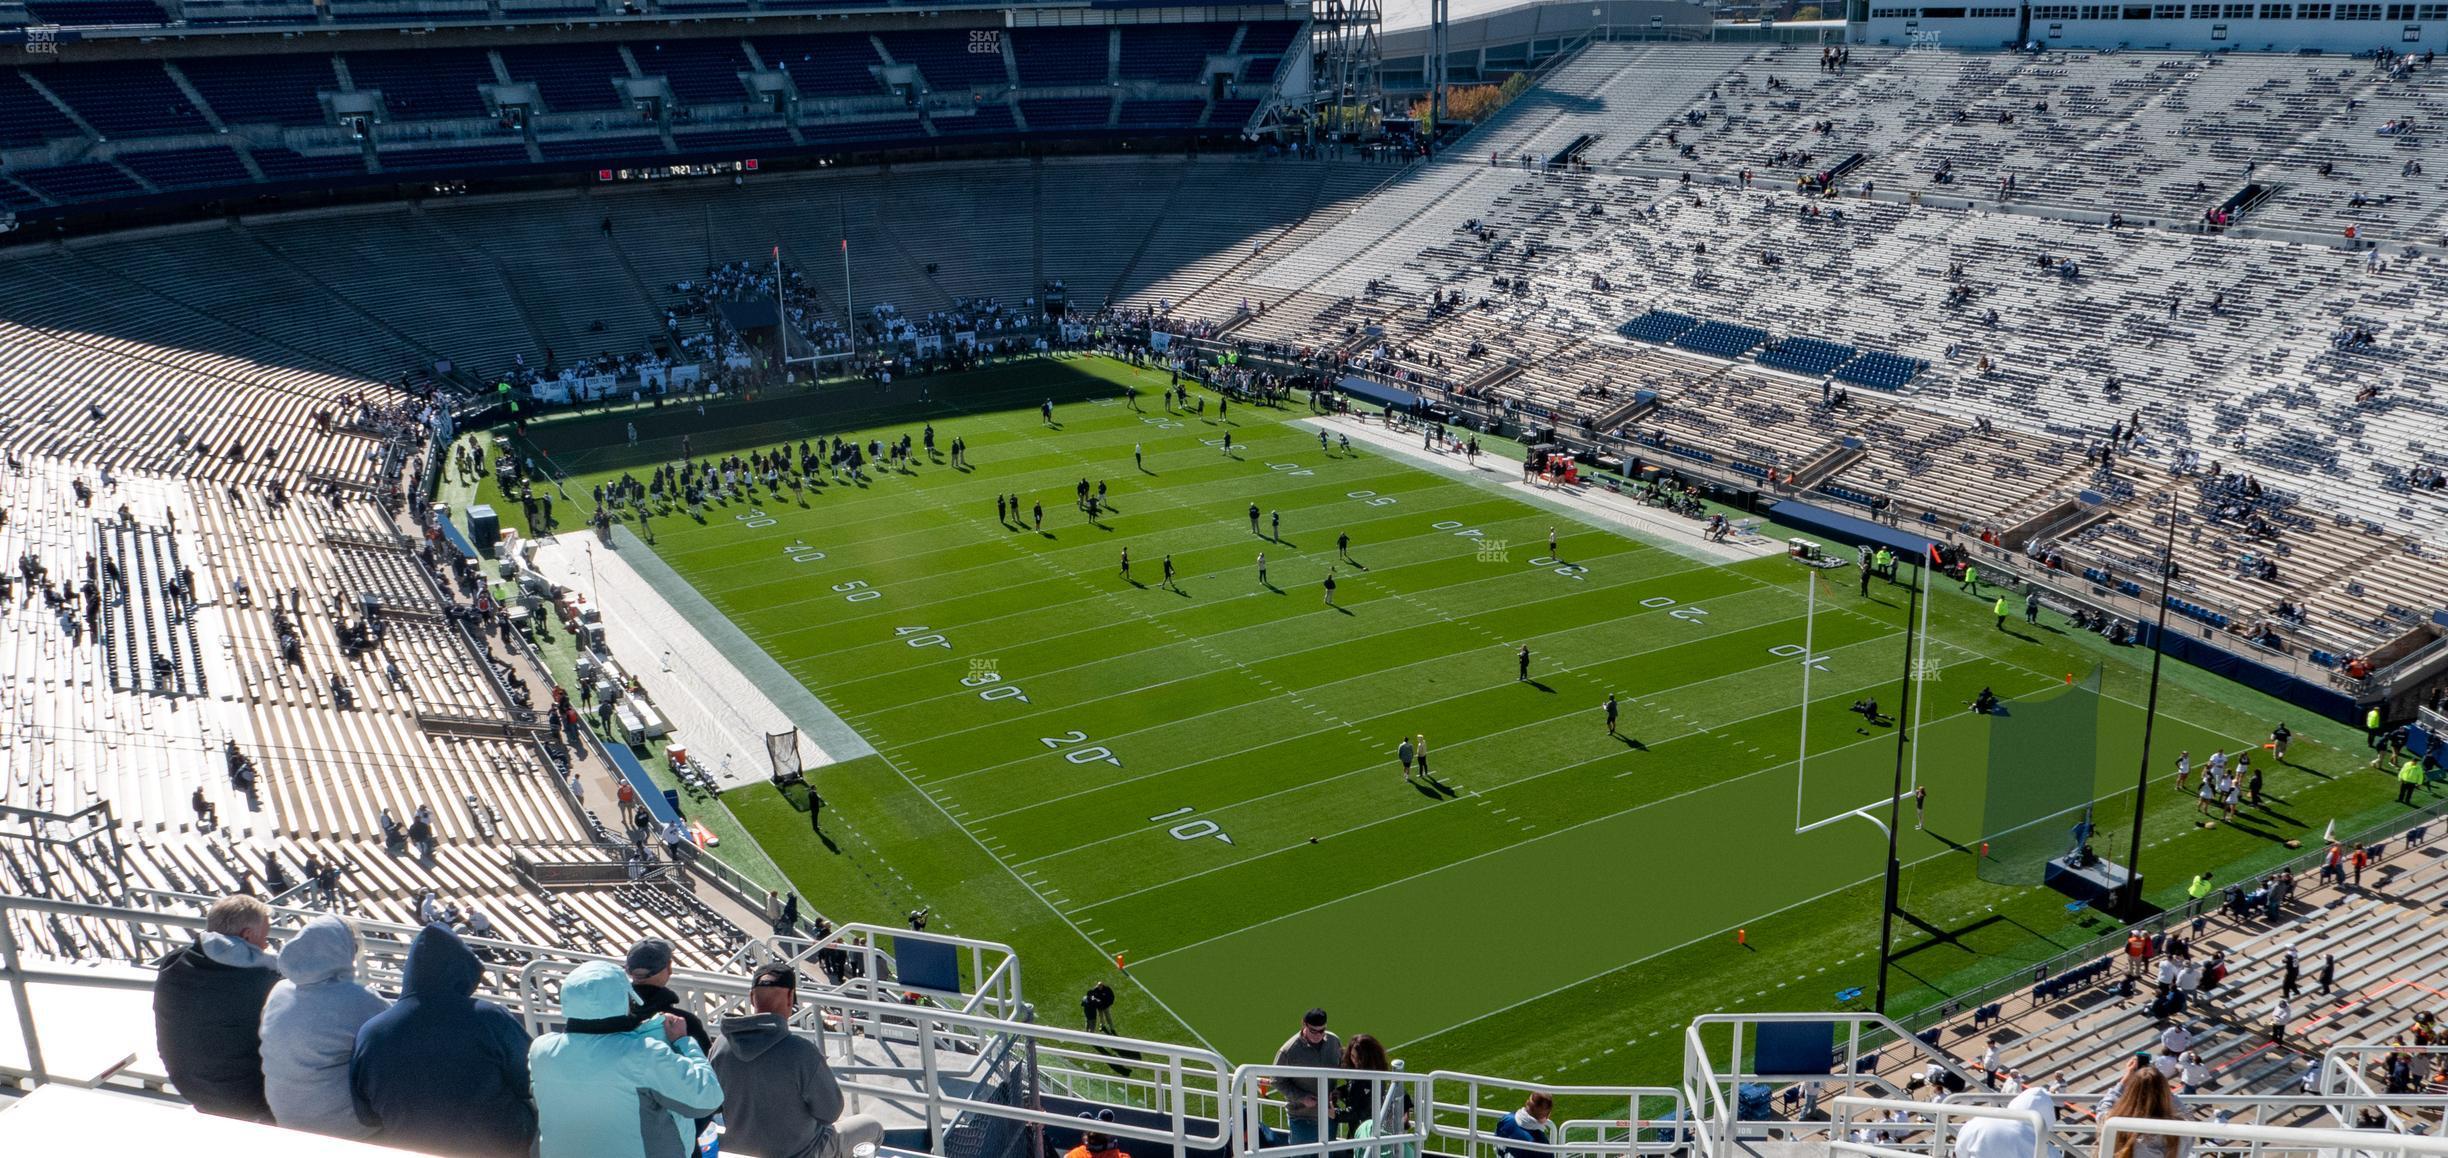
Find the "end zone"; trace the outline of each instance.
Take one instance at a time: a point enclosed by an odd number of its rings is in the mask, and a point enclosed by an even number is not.
[[[610,547],[585,534],[539,540],[534,564],[551,581],[582,593],[602,614],[609,649],[648,687],[655,703],[724,790],[767,781],[766,736],[786,724],[798,730],[804,771],[875,754],[870,745],[674,571],[626,526],[615,526]]]

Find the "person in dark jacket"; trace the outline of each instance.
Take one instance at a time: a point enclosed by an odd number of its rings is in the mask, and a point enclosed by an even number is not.
[[[248,895],[222,896],[207,909],[205,931],[199,941],[173,951],[161,961],[153,992],[157,1043],[166,1072],[177,1092],[203,1113],[258,1122],[273,1121],[265,1096],[258,1027],[265,1001],[281,978],[269,949],[270,910],[264,903]]]
[[[1523,1107],[1499,1119],[1494,1132],[1498,1139],[1543,1145],[1553,1142],[1552,1118],[1553,1098],[1544,1092],[1534,1092],[1528,1096]],[[1500,1146],[1498,1153],[1509,1158],[1549,1158],[1545,1151]]]
[[[798,978],[791,966],[773,963],[755,973],[749,998],[752,1015],[725,1018],[720,1025],[722,1040],[709,1059],[722,1088],[727,1147],[763,1158],[845,1158],[862,1142],[880,1145],[883,1131],[879,1120],[863,1115],[841,1116],[846,1103],[838,1081],[816,1043],[791,1033],[788,1022],[796,1006]]]
[[[626,970],[637,996],[641,1015],[650,1016],[668,1013],[679,1015],[686,1025],[688,1036],[697,1042],[701,1052],[711,1051],[712,1039],[698,1014],[682,1007],[679,995],[668,988],[673,966],[673,950],[669,942],[649,937],[630,948],[625,960]]]
[[[473,997],[482,972],[478,959],[453,932],[429,925],[417,934],[405,962],[401,1000],[367,1022],[359,1032],[350,1066],[351,1091],[359,1120],[378,1129],[380,1142],[406,1149],[473,1158],[523,1158],[533,1147],[537,1132],[528,1071],[529,1036],[517,1018],[502,1007]]]

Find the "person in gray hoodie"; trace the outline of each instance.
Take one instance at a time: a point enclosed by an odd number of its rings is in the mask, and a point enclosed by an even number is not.
[[[261,1050],[266,1099],[279,1126],[344,1138],[369,1138],[375,1131],[356,1117],[349,1076],[350,1062],[360,1027],[390,1004],[354,980],[359,941],[354,929],[337,916],[325,915],[314,919],[282,947],[277,958],[284,978],[272,990],[261,1014]]]
[[[880,1120],[864,1115],[841,1116],[846,1102],[838,1081],[816,1043],[791,1033],[788,1022],[796,1006],[798,978],[791,966],[776,963],[757,970],[748,999],[754,1014],[725,1018],[719,1026],[721,1037],[710,1059],[722,1089],[727,1148],[765,1158],[846,1158],[859,1143],[881,1144],[883,1132]]]

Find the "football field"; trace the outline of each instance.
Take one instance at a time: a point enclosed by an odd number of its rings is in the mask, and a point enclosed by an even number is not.
[[[969,467],[936,458],[853,482],[781,489],[651,519],[654,552],[877,749],[811,776],[828,803],[823,837],[809,831],[803,800],[760,784],[723,801],[821,912],[884,922],[932,905],[937,928],[1020,946],[1031,997],[1056,1021],[1092,978],[1114,980],[1126,1033],[1207,1041],[1236,1060],[1263,1060],[1310,1005],[1426,1064],[1587,1081],[1656,1077],[1679,1048],[1673,1031],[1711,1008],[1821,1008],[1870,981],[1884,836],[1864,819],[1796,829],[1886,800],[1899,756],[1894,733],[1847,709],[1866,695],[1892,713],[1905,675],[1905,589],[1770,557],[1728,564],[1576,518],[1577,502],[1508,493],[1519,459],[1492,454],[1467,478],[1363,445],[1322,450],[1304,407],[1169,414],[1158,399],[1164,376],[1082,358],[1021,363],[914,387],[656,414],[630,448],[617,417],[537,427],[531,438],[570,478],[567,491],[678,459],[681,434],[700,458],[824,436],[964,438]],[[1902,806],[1907,948],[1895,985],[1921,1002],[2089,938],[2053,894],[1976,879],[1992,721],[1964,708],[1986,686],[2009,703],[2062,692],[2068,674],[2108,663],[2096,754],[2077,743],[2101,801],[2102,850],[2122,858],[2141,726],[2141,653],[2115,653],[2062,624],[1995,626],[1987,605],[1946,585],[1934,597],[1916,694],[1926,701],[1906,775],[1929,789],[1924,825]],[[2272,808],[2208,832],[2192,827],[2193,801],[2153,788],[2153,895],[2174,893],[2199,866],[2286,855],[2276,842],[2381,801],[2325,726],[2296,713],[2297,765],[2271,770]],[[2231,689],[2171,685],[2163,693],[2154,762],[2257,743],[2280,709]],[[1425,747],[1431,776],[1406,780],[1395,752],[1407,736]],[[1074,501],[1079,480],[1105,484],[1109,509],[1093,520]],[[998,495],[1045,512],[997,522]]]

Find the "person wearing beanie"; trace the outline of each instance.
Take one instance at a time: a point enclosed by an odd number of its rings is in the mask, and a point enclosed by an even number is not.
[[[642,1014],[629,972],[609,962],[590,960],[571,972],[562,985],[562,1011],[567,1019],[566,1030],[537,1037],[528,1055],[538,1122],[539,1158],[686,1158],[696,1152],[695,1121],[721,1109],[724,1095],[717,1077],[680,1016]]]

